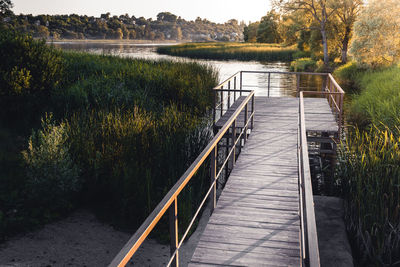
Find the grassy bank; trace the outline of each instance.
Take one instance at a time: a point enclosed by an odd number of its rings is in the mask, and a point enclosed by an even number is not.
[[[397,266],[400,260],[400,193],[399,189],[400,179],[400,133],[399,129],[400,121],[400,67],[396,66],[379,70],[361,69],[354,63],[349,63],[336,70],[334,74],[350,95],[350,100],[346,112],[346,117],[349,125],[346,140],[341,146],[338,157],[338,163],[336,171],[336,180],[342,192],[345,202],[346,225],[359,266]]]
[[[79,53],[64,52],[48,47],[43,41],[36,41],[29,37],[11,32],[1,32],[0,37],[0,50],[5,51],[0,57],[0,80],[2,112],[0,118],[0,202],[0,239],[21,231],[29,229],[63,216],[75,208],[84,205],[93,207],[98,215],[118,226],[130,229],[136,228],[186,169],[210,139],[209,123],[206,115],[213,99],[211,88],[217,84],[217,73],[209,67],[193,63],[176,63],[165,61],[149,61]],[[195,179],[180,200],[179,212],[182,216],[181,223],[186,224],[204,188],[206,179]],[[199,170],[199,176],[208,174]]]
[[[293,54],[298,50],[292,46],[288,47],[277,44],[234,43],[187,43],[178,45],[159,47],[157,50],[158,53],[163,54],[193,58],[202,59],[232,60],[238,60],[247,61],[251,60],[264,61],[283,61],[290,62],[293,58]]]

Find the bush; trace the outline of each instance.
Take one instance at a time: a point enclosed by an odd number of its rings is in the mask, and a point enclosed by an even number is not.
[[[400,260],[400,176],[400,137],[398,129],[393,132],[387,129],[381,131],[375,128],[368,132],[360,132],[356,130],[348,134],[346,142],[340,146],[338,156],[338,163],[336,173],[337,180],[342,189],[343,196],[345,200],[345,218],[346,224],[354,250],[359,259],[360,266],[397,266]]]
[[[50,93],[60,82],[62,78],[63,68],[63,61],[61,57],[61,52],[46,45],[45,41],[34,40],[32,37],[8,30],[1,30],[0,35],[0,103],[2,106],[2,114],[4,121],[6,118],[10,124],[17,120],[22,120],[27,121],[40,118],[41,111],[48,101]]]
[[[316,61],[315,61],[310,58],[300,58],[291,62],[290,66],[290,70],[292,71],[299,72],[312,72],[316,69],[317,65]]]
[[[22,152],[26,164],[27,174],[26,186],[29,202],[29,206],[35,211],[37,217],[43,217],[49,220],[60,215],[60,213],[65,213],[72,209],[76,200],[76,193],[80,190],[79,171],[78,167],[73,161],[70,155],[68,139],[68,130],[66,124],[62,123],[57,126],[53,120],[51,114],[42,120],[42,129],[33,132],[29,140],[29,145],[28,150]]]
[[[355,61],[351,61],[339,67],[335,70],[333,74],[335,78],[337,81],[347,93],[359,93],[361,89],[360,90],[359,85],[357,81],[359,80],[361,76],[366,70],[359,67],[358,66]]]

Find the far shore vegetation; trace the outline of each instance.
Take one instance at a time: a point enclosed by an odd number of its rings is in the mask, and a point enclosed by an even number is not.
[[[188,43],[170,46],[162,46],[157,49],[158,53],[163,54],[193,58],[227,60],[240,60],[247,61],[251,60],[264,61],[283,61],[290,62],[293,58],[293,54],[299,50],[294,46],[286,46],[278,44],[248,43],[224,43],[218,42],[212,43],[206,42],[208,43]]]

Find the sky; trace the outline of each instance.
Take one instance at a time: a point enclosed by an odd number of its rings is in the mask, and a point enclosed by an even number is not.
[[[99,17],[100,14],[109,12],[113,15],[119,15],[128,13],[130,16],[150,18],[156,19],[156,15],[160,12],[168,11],[187,20],[193,20],[198,17],[205,18],[211,21],[220,23],[228,21],[230,19],[237,19],[238,21],[253,22],[260,20],[261,17],[265,15],[270,8],[270,0],[249,0],[245,1],[241,0],[164,0],[11,0],[14,5],[13,10],[15,14],[31,14],[35,15],[42,14],[48,14],[52,15],[59,14],[73,14],[86,15]]]

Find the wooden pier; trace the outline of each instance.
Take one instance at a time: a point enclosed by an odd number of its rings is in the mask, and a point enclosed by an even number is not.
[[[201,211],[208,202],[213,212],[188,266],[319,266],[319,253],[308,154],[308,144],[322,143],[319,149],[325,153],[335,153],[335,145],[341,130],[343,98],[344,92],[330,74],[265,72],[268,76],[268,95],[270,95],[270,75],[297,75],[297,97],[266,97],[256,96],[253,90],[243,90],[243,74],[251,72],[240,71],[215,88],[215,107],[213,112],[215,136],[208,145],[162,200],[118,254],[109,266],[125,266],[164,214],[168,213],[171,239],[170,246],[171,256],[167,266],[179,266],[179,251]],[[178,196],[199,169],[208,159],[210,163],[210,187],[188,226],[179,239],[178,230]],[[316,91],[303,90],[299,85],[301,75],[321,75],[324,79],[322,90]],[[229,177],[217,202],[217,183],[223,174]],[[320,98],[306,96],[316,95]],[[221,160],[221,154],[226,156]]]
[[[256,97],[254,128],[231,173],[205,230],[202,235],[189,266],[208,266],[212,265],[225,266],[301,266],[300,240],[299,185],[297,152],[298,148],[298,98],[278,98]],[[318,131],[325,132],[338,131],[338,127],[327,100],[319,98],[304,98],[306,113],[306,129],[313,132]],[[220,126],[227,122],[224,116],[216,125]],[[243,124],[242,120],[239,125]]]

